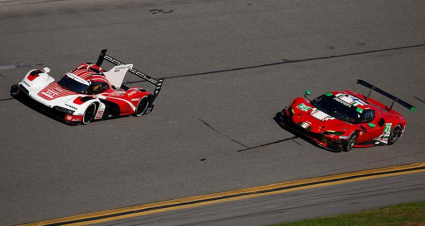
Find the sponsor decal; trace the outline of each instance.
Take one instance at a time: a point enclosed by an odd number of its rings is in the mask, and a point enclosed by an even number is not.
[[[348,103],[344,101],[339,99],[339,98],[336,97],[332,99],[334,99],[334,100],[348,107],[352,106]]]
[[[139,98],[134,98],[130,101],[139,101],[141,99]]]
[[[71,120],[72,118],[72,116],[67,116],[67,120]]]
[[[132,73],[150,82],[155,85],[159,84],[158,83],[158,81],[153,78],[150,77],[141,72],[136,70],[136,69],[133,68],[129,71]],[[107,55],[105,55],[104,58],[105,59],[110,62],[116,65],[118,65],[125,64]]]
[[[128,94],[129,98],[130,97],[136,93],[138,92],[135,90],[129,93]]]
[[[132,69],[129,71],[139,76],[144,78],[146,80],[156,85],[159,84],[157,83],[159,82],[154,79],[150,77],[148,79],[148,76],[147,76],[141,72],[140,72],[133,68],[134,69]]]
[[[115,68],[114,71],[115,72],[119,72],[121,70],[128,69],[132,68],[128,65],[126,66],[120,66]]]
[[[297,108],[305,112],[306,112],[312,108],[307,106],[306,105],[302,103],[298,105]]]
[[[353,106],[364,105],[368,105],[365,102],[358,98],[354,96],[348,94],[344,94],[340,93],[341,94],[337,94],[335,98],[333,99],[347,106]]]
[[[348,139],[348,137],[346,136],[340,136],[340,139]]]
[[[301,124],[301,127],[305,129],[307,129],[310,125],[310,123],[309,122],[305,122]]]
[[[71,105],[67,104],[64,105],[68,107],[69,107],[75,110],[77,110],[77,108]]]
[[[46,91],[41,93],[43,94],[47,96],[48,96],[48,97],[53,99],[55,96],[59,96],[59,95],[56,91],[49,89]]]
[[[22,82],[29,87],[32,87],[25,81]]]
[[[322,121],[325,121],[334,119],[335,118],[331,116],[315,108],[314,108],[312,112],[311,111],[311,116],[313,116],[313,117],[318,119]]]

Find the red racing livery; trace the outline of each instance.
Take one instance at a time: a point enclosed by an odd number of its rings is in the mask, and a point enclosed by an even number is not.
[[[367,96],[347,90],[334,92],[329,92],[312,100],[306,97],[311,93],[307,90],[304,97],[295,98],[290,105],[277,114],[275,118],[280,125],[304,135],[315,142],[320,146],[330,150],[349,151],[354,147],[369,147],[377,145],[393,145],[403,133],[406,127],[406,119],[399,113],[392,108],[395,101],[414,112],[415,107],[368,83],[362,80],[358,80],[358,83],[371,89]],[[377,92],[393,100],[393,104],[389,107],[369,97],[372,90]]]
[[[91,121],[128,115],[140,116],[151,112],[153,108],[153,104],[155,99],[158,95],[163,83],[163,79],[157,80],[133,68],[133,64],[125,64],[117,60],[106,54],[106,49],[102,51],[96,64],[88,63],[82,63],[75,69],[62,75],[62,77],[56,82],[53,78],[48,75],[50,69],[44,67],[44,70],[36,69],[30,71],[19,84],[11,86],[11,95],[23,100],[29,100],[42,108],[52,109],[58,115],[67,122],[73,124],[87,124]],[[155,85],[155,90],[153,94],[140,87],[128,87],[122,84],[125,74],[129,71]],[[106,72],[100,67],[104,59],[116,65],[110,70]]]

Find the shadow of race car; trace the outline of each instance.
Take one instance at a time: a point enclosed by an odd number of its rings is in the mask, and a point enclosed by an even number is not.
[[[334,151],[349,151],[354,147],[370,147],[378,145],[392,145],[402,136],[407,124],[405,117],[393,109],[394,101],[413,111],[417,108],[384,91],[362,80],[358,80],[357,83],[371,89],[367,96],[347,90],[341,91],[329,92],[312,100],[307,97],[311,93],[307,90],[304,97],[295,98],[292,102],[289,107],[285,107],[282,111],[277,113],[275,119],[281,126],[304,136],[313,141],[320,146],[326,149]],[[373,90],[393,100],[389,107],[369,97]]]
[[[88,63],[82,63],[73,70],[62,75],[62,76],[57,82],[49,75],[50,69],[46,67],[43,70],[39,69],[34,69],[28,72],[20,83],[12,86],[10,92],[12,96],[21,100],[32,103],[39,109],[44,109],[52,112],[61,119],[68,123],[76,125],[81,124],[85,125],[94,120],[98,120],[111,118],[128,115],[140,116],[152,112],[154,106],[154,102],[160,92],[164,79],[155,79],[135,69],[132,64],[126,64],[106,54],[106,48],[101,52],[96,64]],[[125,75],[128,71],[156,86],[153,94],[142,88],[138,87],[128,87],[122,84]],[[110,71],[105,71],[101,66],[105,60],[115,65]]]

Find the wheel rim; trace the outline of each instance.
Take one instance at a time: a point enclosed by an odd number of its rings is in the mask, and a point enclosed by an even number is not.
[[[86,110],[83,116],[83,124],[88,124],[92,119],[95,113],[95,105],[93,104],[91,104]]]
[[[389,141],[393,143],[399,138],[400,130],[400,126],[396,126],[392,132],[391,133],[389,139]]]
[[[148,106],[148,99],[146,96],[144,97],[140,100],[136,110],[136,116],[140,116],[144,113]]]
[[[351,137],[352,138],[348,140],[347,149],[347,150],[351,150],[354,146],[357,140],[357,135],[355,134]]]

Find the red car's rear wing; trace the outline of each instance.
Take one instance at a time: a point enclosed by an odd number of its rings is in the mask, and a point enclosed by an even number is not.
[[[155,89],[154,93],[153,98],[151,101],[151,105],[155,99],[158,95],[161,89],[164,79],[157,79],[153,78],[146,74],[134,68],[130,69],[132,70],[129,70],[131,73],[149,82],[154,85],[155,85]],[[108,49],[103,49],[100,54],[98,59],[96,65],[100,67],[104,60],[105,60],[115,65],[121,65],[126,64],[106,54],[107,50]]]
[[[360,84],[368,88],[370,88],[370,90],[366,99],[368,99],[370,95],[372,90],[373,90],[381,94],[386,97],[390,98],[393,101],[389,109],[390,110],[392,109],[394,102],[396,102],[405,107],[411,111],[417,110],[415,109],[417,108],[408,103],[378,88],[373,85],[362,80],[358,80],[356,84]]]

